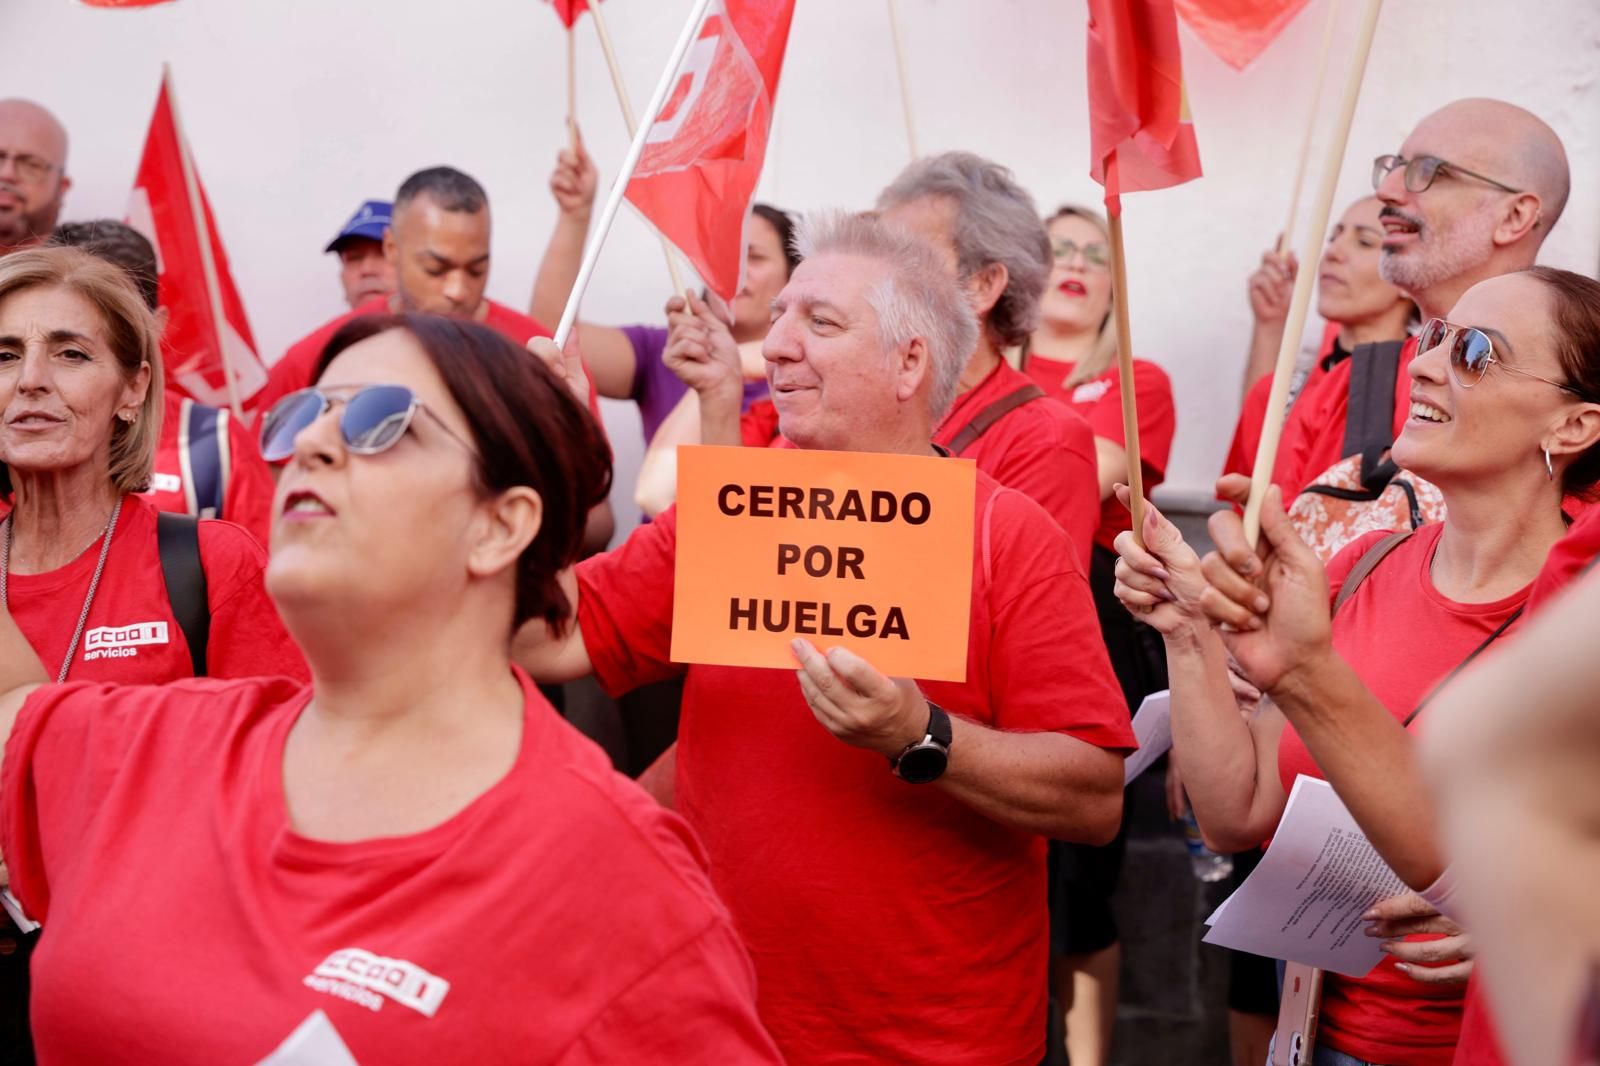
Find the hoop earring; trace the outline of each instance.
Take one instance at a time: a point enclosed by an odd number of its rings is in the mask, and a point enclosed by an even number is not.
[[[1548,480],[1554,482],[1554,473],[1550,450],[1546,446],[1543,450],[1546,464]]]

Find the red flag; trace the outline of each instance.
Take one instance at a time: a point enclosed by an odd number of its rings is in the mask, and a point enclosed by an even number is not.
[[[1177,10],[1196,33],[1218,56],[1236,69],[1242,69],[1253,62],[1307,4],[1309,0],[1176,0]]]
[[[258,356],[244,308],[234,284],[215,220],[198,174],[194,175],[209,235],[222,316],[220,323],[213,314],[194,210],[188,194],[182,160],[182,144],[172,108],[167,81],[163,80],[130,200],[127,222],[153,242],[158,256],[160,304],[170,313],[162,343],[167,384],[202,403],[227,407],[230,397],[223,365],[224,352],[234,375],[238,398],[243,402],[266,383],[266,372]]]
[[[572,29],[579,15],[588,9],[588,0],[549,0],[557,15],[567,29]],[[599,0],[594,0],[597,4]]]
[[[172,0],[80,0],[88,6],[102,8],[148,7],[163,3],[172,2]]]
[[[712,291],[731,301],[741,285],[745,245],[744,226],[762,167],[795,0],[716,0],[708,10],[696,40],[679,69],[678,80],[650,131],[641,157],[627,188],[627,199],[690,260]]]
[[[1201,169],[1194,129],[1188,112],[1173,0],[1089,0],[1088,88],[1092,161],[1091,176],[1105,187],[1107,210],[1114,216],[1120,215],[1120,193],[1169,187],[1200,177]]]

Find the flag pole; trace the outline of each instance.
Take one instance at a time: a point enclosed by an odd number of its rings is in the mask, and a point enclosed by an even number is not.
[[[163,83],[177,136],[180,160],[188,199],[191,207],[192,219],[198,238],[202,267],[213,324],[213,333],[219,350],[230,406],[235,417],[243,422],[243,415],[235,373],[224,336],[227,323],[222,310],[219,284],[210,233],[184,125],[181,119],[169,62],[162,65]]]
[[[567,121],[569,133],[569,141],[571,149],[576,152],[579,146],[576,106],[576,51],[574,27],[568,26],[566,30],[567,70]]]
[[[637,122],[623,76],[613,48],[605,18],[601,12],[602,4],[598,0],[588,6],[613,83],[628,135],[631,139],[637,134]],[[657,232],[674,292],[679,294],[687,292],[670,245],[665,236]]]
[[[1274,374],[1262,434],[1255,457],[1250,490],[1243,521],[1248,544],[1255,546],[1259,538],[1261,507],[1270,484],[1286,413],[1288,393],[1297,360],[1299,344],[1309,309],[1312,284],[1318,272],[1310,266],[1315,262],[1330,218],[1334,195],[1383,0],[1367,0],[1347,78],[1342,105],[1328,144],[1320,187],[1311,212],[1311,222],[1303,240],[1301,259]]]
[[[1108,224],[1112,261],[1113,309],[1116,332],[1120,393],[1123,421],[1124,445],[1128,469],[1127,480],[1131,496],[1130,504],[1132,531],[1136,542],[1142,547],[1146,505],[1142,480],[1142,463],[1138,428],[1126,267],[1125,248],[1119,203],[1116,210],[1108,212]],[[1114,183],[1115,156],[1113,156],[1107,177],[1109,185]]]
[[[1312,144],[1312,135],[1320,108],[1338,5],[1338,0],[1327,0],[1327,11],[1315,82],[1304,127],[1302,142],[1295,172],[1289,204],[1287,220],[1279,239],[1277,251],[1281,254],[1292,245],[1297,212],[1303,185],[1303,181]]]
[[[887,0],[888,11],[903,109],[905,129],[910,155],[914,162],[920,155],[916,139],[915,128],[904,47],[900,26],[898,0]]]
[[[623,200],[634,170],[643,152],[647,135],[677,80],[679,68],[693,42],[712,0],[696,0],[646,110],[646,123],[638,128],[633,137],[627,153],[610,190],[596,229],[589,239],[579,271],[554,337],[557,346],[562,347],[575,322],[580,302],[596,266],[601,248]]]

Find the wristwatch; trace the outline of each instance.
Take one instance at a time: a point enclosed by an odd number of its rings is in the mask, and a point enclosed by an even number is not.
[[[908,745],[898,756],[890,760],[893,772],[902,779],[913,784],[931,783],[943,775],[947,767],[952,737],[952,728],[948,712],[928,700],[930,714],[925,737]]]

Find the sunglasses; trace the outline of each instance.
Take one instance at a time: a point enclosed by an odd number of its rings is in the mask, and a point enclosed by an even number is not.
[[[293,454],[295,438],[337,403],[343,407],[339,420],[339,430],[345,448],[353,454],[374,455],[393,447],[408,430],[418,410],[428,414],[444,432],[474,456],[475,449],[421,402],[409,388],[396,385],[371,385],[357,388],[344,396],[334,396],[318,388],[307,388],[286,395],[275,404],[262,422],[260,442],[263,459],[272,463],[283,462]]]
[[[1502,370],[1535,379],[1587,400],[1576,387],[1505,363],[1496,356],[1491,339],[1483,332],[1475,328],[1452,325],[1440,318],[1432,318],[1425,323],[1419,335],[1418,355],[1424,354],[1442,345],[1447,345],[1451,375],[1462,388],[1471,388],[1483,379],[1491,365],[1499,365]]]
[[[1109,263],[1109,255],[1106,245],[1096,242],[1080,245],[1071,240],[1064,239],[1052,242],[1052,250],[1055,261],[1068,264],[1081,254],[1084,262],[1092,268],[1104,269]]]
[[[1373,164],[1372,181],[1374,190],[1378,189],[1385,177],[1396,168],[1404,167],[1403,179],[1406,190],[1412,193],[1420,193],[1429,189],[1440,172],[1444,171],[1483,182],[1506,192],[1516,194],[1523,191],[1494,179],[1433,156],[1420,156],[1410,159],[1391,154],[1376,157]]]

